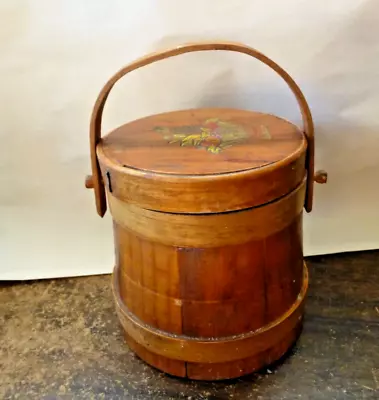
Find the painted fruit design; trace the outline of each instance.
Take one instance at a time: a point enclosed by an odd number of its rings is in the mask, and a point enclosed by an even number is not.
[[[204,121],[204,123],[200,125],[195,125],[169,128],[165,127],[155,127],[154,130],[162,134],[167,141],[171,144],[176,143],[183,147],[187,146],[192,147],[201,148],[211,153],[216,154],[220,153],[223,149],[227,148],[235,144],[243,142],[247,137],[247,135],[243,128],[237,125],[228,122],[222,121],[217,118],[212,118]]]

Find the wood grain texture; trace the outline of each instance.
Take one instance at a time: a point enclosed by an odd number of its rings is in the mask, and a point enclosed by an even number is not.
[[[137,342],[125,333],[125,339],[128,345],[132,351],[136,354],[144,361],[150,365],[154,367],[171,375],[179,377],[187,377],[187,367],[185,362],[177,360],[167,358],[156,354],[146,349],[146,347],[142,346]]]
[[[297,339],[302,329],[302,320],[293,331],[271,348],[253,356],[239,360],[234,360],[230,362],[214,363],[194,363],[181,361],[168,358],[154,353],[150,351],[125,334],[126,341],[130,348],[144,361],[150,365],[173,376],[184,377],[195,380],[218,380],[231,379],[247,375],[265,366],[269,366],[274,362],[283,356]]]
[[[265,241],[265,282],[268,294],[266,297],[266,315],[267,321],[278,318],[297,297],[302,284],[302,271],[303,267],[302,256],[302,238],[301,234],[302,218],[301,212],[296,218],[292,224],[285,229],[270,236]]]
[[[120,295],[125,304],[134,315],[151,326],[173,333],[182,333],[182,311],[179,287],[179,266],[176,260],[176,253],[174,249],[155,243],[141,239],[121,228],[114,222],[114,229],[116,260],[119,269]]]
[[[215,175],[193,175],[189,176],[151,173],[130,168],[120,167],[103,156],[102,147],[98,145],[98,155],[104,180],[107,182],[107,190],[116,198],[126,203],[133,204],[145,209],[173,213],[217,213],[241,210],[265,204],[284,196],[298,187],[305,177],[305,147],[301,152],[294,155],[292,160],[288,159],[256,169],[232,173]]]
[[[269,349],[256,354],[252,357],[244,358],[230,362],[218,363],[186,363],[186,376],[191,379],[198,380],[220,380],[237,378],[246,375],[270,365],[282,357],[294,343],[297,339],[302,329],[302,321],[299,321],[296,327],[286,336]]]
[[[136,235],[131,231],[114,222],[114,230],[116,263],[120,268],[120,273],[124,274],[130,278],[133,282],[161,295],[176,298],[180,298],[180,289],[178,257],[176,248],[157,242],[150,241]]]
[[[213,247],[208,249],[194,248],[178,248],[150,242],[149,240],[136,237],[133,233],[115,224],[116,251],[119,273],[121,297],[131,312],[147,324],[174,333],[182,333],[197,337],[215,337],[239,334],[257,329],[279,317],[294,303],[300,291],[302,283],[302,261],[301,212],[286,228],[268,238],[227,247]]]
[[[240,43],[230,42],[204,42],[198,43],[186,44],[167,50],[148,55],[133,62],[120,70],[109,79],[99,94],[93,109],[90,126],[90,143],[92,174],[97,210],[100,216],[104,215],[106,211],[106,202],[104,185],[101,177],[101,173],[96,151],[97,146],[101,138],[101,129],[103,109],[110,92],[119,79],[132,71],[152,63],[166,58],[176,56],[180,54],[198,51],[218,50],[231,51],[246,54],[259,60],[277,73],[286,83],[294,95],[298,103],[303,118],[304,132],[307,138],[307,172],[308,176],[305,208],[309,213],[312,209],[313,200],[314,166],[314,129],[312,117],[309,107],[302,92],[298,86],[288,73],[272,60],[255,49]]]
[[[265,312],[265,287],[264,276],[265,260],[263,241],[247,242],[241,245],[231,246],[227,249],[218,247],[206,250],[200,249],[181,249],[179,258],[180,268],[181,294],[184,300],[183,305],[183,331],[186,335],[194,337],[219,337],[235,335],[253,331],[264,326],[266,321]]]
[[[294,304],[278,319],[255,331],[245,334],[216,338],[195,338],[183,335],[174,335],[152,327],[145,324],[131,313],[125,305],[120,296],[117,266],[113,275],[113,287],[116,304],[116,309],[121,323],[127,334],[140,344],[156,354],[169,358],[188,362],[211,363],[229,362],[258,354],[273,347],[278,343],[283,341],[288,335],[292,335],[294,330],[298,329],[302,319],[305,298],[308,286],[308,274],[304,264],[304,273],[302,289]]]
[[[182,334],[182,302],[179,300],[160,295],[141,286],[132,281],[129,277],[124,274],[120,273],[119,280],[120,284],[119,288],[120,292],[120,296],[125,305],[130,311],[134,315],[142,321],[147,324],[158,329],[175,334]]]
[[[182,361],[185,366],[185,376],[195,379],[223,379],[239,376],[262,367],[282,355],[293,342],[300,327],[308,279],[302,263],[302,206],[288,210],[293,220],[267,237],[235,244],[218,244],[216,232],[213,245],[208,247],[179,247],[140,236],[133,231],[115,221],[114,226],[116,261],[113,286],[117,313],[134,351],[145,361],[162,370],[177,376],[183,376]],[[208,218],[224,219],[224,214],[202,216],[204,222]],[[294,196],[299,198],[298,205],[303,200],[304,191],[298,190]],[[248,224],[251,218],[245,218]]]
[[[151,173],[182,175],[207,175],[222,174],[258,168],[287,159],[292,159],[306,149],[306,137],[293,123],[272,115],[244,110],[221,108],[201,108],[168,112],[139,119],[124,125],[103,137],[101,144],[103,156],[119,167],[129,167]]]
[[[305,192],[305,178],[296,189],[285,196],[263,207],[252,208],[232,213],[198,215],[165,213],[149,210],[133,204],[123,202],[108,192],[108,199],[113,218],[119,225],[132,231],[141,237],[147,238],[155,242],[176,246],[191,247],[209,247],[241,243],[264,238],[280,231],[292,222],[294,215],[298,215],[302,211]],[[207,192],[210,198],[212,193]]]
[[[183,376],[182,364],[172,364],[170,360],[185,362],[187,376],[220,379],[229,371],[231,377],[238,376],[238,371],[251,371],[266,364],[275,354],[282,355],[285,351],[284,346],[293,342],[294,332],[299,329],[307,285],[307,274],[303,267],[302,230],[302,218],[306,180],[303,176],[302,182],[290,193],[263,206],[233,212],[210,214],[179,214],[147,210],[132,204],[122,202],[109,192],[108,197],[113,218],[116,261],[114,292],[117,313],[128,337],[139,345],[132,344],[133,349],[144,348],[140,352],[141,358],[169,373]]]
[[[183,249],[179,252],[184,256],[179,258],[181,290],[183,300],[183,332],[193,337],[219,337],[240,334],[258,329],[283,315],[295,301],[300,292],[303,281],[302,262],[302,249],[295,245],[299,238],[291,234],[302,223],[299,215],[294,221],[279,233],[271,236],[267,240],[254,241],[226,248],[213,248],[208,250],[190,249]],[[268,247],[268,243],[273,240],[279,241],[280,245]]]

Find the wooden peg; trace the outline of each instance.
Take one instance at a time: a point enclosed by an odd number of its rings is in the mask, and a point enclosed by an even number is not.
[[[92,175],[87,175],[85,179],[85,187],[88,189],[92,189],[94,188],[94,184]]]
[[[327,172],[323,170],[320,170],[316,172],[314,176],[314,181],[320,184],[324,184],[327,183]]]

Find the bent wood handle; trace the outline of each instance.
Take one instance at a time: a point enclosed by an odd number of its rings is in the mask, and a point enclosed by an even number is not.
[[[219,50],[232,51],[249,55],[257,59],[275,71],[286,83],[296,98],[301,112],[303,123],[303,130],[306,136],[308,144],[307,149],[306,167],[308,176],[305,203],[305,208],[308,213],[312,210],[313,200],[313,187],[314,181],[321,183],[326,182],[326,173],[322,171],[314,175],[314,126],[310,110],[303,94],[298,86],[288,73],[277,64],[269,58],[255,49],[239,43],[231,42],[199,42],[201,43],[184,44],[174,48],[150,54],[135,61],[124,67],[111,77],[105,85],[99,94],[93,109],[90,125],[90,150],[91,158],[92,176],[87,176],[85,184],[87,188],[93,188],[95,192],[96,205],[98,214],[102,217],[105,213],[107,208],[105,190],[96,153],[96,147],[101,138],[101,127],[103,110],[110,91],[118,80],[128,73],[154,62],[185,53],[200,51]]]

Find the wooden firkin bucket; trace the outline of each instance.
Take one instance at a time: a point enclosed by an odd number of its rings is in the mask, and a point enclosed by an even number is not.
[[[312,210],[313,182],[326,183],[326,172],[314,173],[314,132],[311,114],[302,92],[290,76],[274,62],[256,50],[238,43],[198,43],[185,45],[144,57],[121,69],[104,86],[94,106],[90,129],[92,176],[86,177],[86,186],[95,190],[97,212],[103,217],[107,207],[106,193],[114,223],[116,261],[113,276],[113,290],[117,312],[130,348],[147,363],[172,375],[205,380],[233,378],[252,372],[279,359],[295,341],[300,332],[308,281],[307,269],[303,261],[302,242],[302,212]],[[243,53],[258,59],[280,75],[295,95],[302,114],[303,130],[276,116],[236,109],[192,109],[155,115],[127,123],[101,139],[101,124],[103,108],[113,85],[125,74],[156,61],[184,53],[205,50],[226,50]]]

